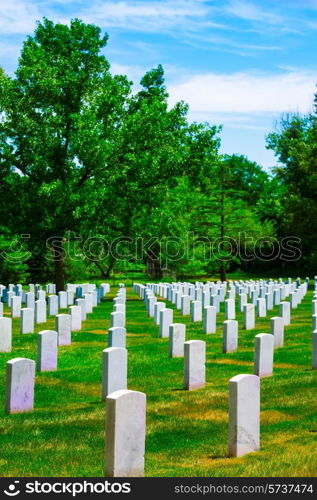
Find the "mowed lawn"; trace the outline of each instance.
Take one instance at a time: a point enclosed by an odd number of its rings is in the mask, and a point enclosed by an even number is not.
[[[222,333],[223,311],[217,315],[217,334],[202,334],[202,323],[192,323],[178,311],[174,311],[174,322],[186,323],[186,340],[195,339],[203,340],[207,342],[206,388],[195,391],[183,391],[183,359],[168,358],[168,339],[160,339],[153,319],[147,317],[144,302],[128,287],[127,305],[128,389],[145,392],[147,396],[147,423],[145,465],[148,476],[317,476],[317,370],[311,371],[311,311],[312,291],[308,292],[301,305],[292,312],[292,325],[285,328],[285,346],[274,351],[274,376],[261,380],[261,451],[238,458],[227,458],[228,428],[228,383],[230,378],[241,373],[253,373],[254,336],[258,333],[270,333],[270,317],[278,315],[278,307],[268,313],[267,318],[256,319],[256,330],[246,331],[242,330],[242,314],[238,312],[239,328],[239,348],[236,353],[222,354]],[[19,320],[14,320],[13,348],[11,353],[1,353],[0,458],[0,476],[103,476],[104,465],[105,419],[105,405],[101,400],[101,370],[102,350],[107,347],[107,333],[113,297],[118,289],[112,289],[105,300],[87,318],[80,333],[72,333],[72,346],[59,347],[58,368],[56,372],[36,373],[34,413],[7,416],[4,412],[6,361],[15,357],[26,357],[36,360],[37,334],[23,335],[19,334]],[[46,324],[36,326],[36,331],[54,328],[56,318],[49,318]]]

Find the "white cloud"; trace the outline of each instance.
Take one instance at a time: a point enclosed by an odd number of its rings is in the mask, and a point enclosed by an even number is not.
[[[258,6],[252,3],[241,0],[235,0],[230,2],[226,10],[228,13],[245,20],[254,21],[266,22],[270,24],[280,24],[284,21],[281,16],[273,12],[259,8]]]
[[[190,109],[194,112],[247,113],[270,113],[297,112],[306,113],[311,111],[317,77],[317,73],[309,70],[299,70],[275,74],[266,74],[254,72],[243,73],[221,74],[212,73],[189,76],[180,82],[175,82],[168,87],[171,105],[182,99],[190,105]]]
[[[42,17],[38,8],[34,3],[21,0],[9,1],[11,0],[1,0],[0,5],[0,35],[9,34],[24,34],[33,32],[36,24],[36,21]]]

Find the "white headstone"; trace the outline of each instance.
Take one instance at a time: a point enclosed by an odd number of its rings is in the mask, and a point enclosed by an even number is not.
[[[71,331],[76,332],[76,331],[80,331],[82,326],[81,311],[81,307],[78,305],[73,305],[75,306],[70,306],[69,310],[71,318]]]
[[[238,321],[234,320],[226,320],[223,324],[223,351],[224,353],[228,353],[236,351],[238,347]]]
[[[58,313],[58,296],[56,295],[49,295],[48,298],[48,315],[51,315],[56,316]]]
[[[120,347],[110,347],[103,350],[102,359],[102,400],[106,400],[107,396],[115,391],[127,389],[127,349]]]
[[[243,308],[244,322],[244,329],[248,330],[250,329],[254,329],[255,327],[255,308],[254,304],[245,304]]]
[[[12,319],[10,318],[4,317],[0,317],[0,352],[11,352],[12,348]]]
[[[35,301],[35,323],[37,324],[41,323],[45,323],[47,319],[46,312],[46,302],[42,300],[39,300]]]
[[[106,400],[106,431],[105,476],[110,477],[144,477],[145,428],[146,408],[146,397],[144,393],[126,390],[119,390],[109,395]]]
[[[159,337],[169,337],[169,327],[173,322],[173,310],[168,308],[161,309],[160,314]]]
[[[57,314],[55,320],[55,326],[58,336],[58,345],[70,345],[71,343],[71,315],[69,314]]]
[[[169,326],[169,357],[184,357],[184,345],[186,332],[186,328],[184,324],[174,323]]]
[[[246,375],[242,374],[231,378],[229,382],[229,456],[234,457],[238,457],[251,452],[259,451],[260,443],[260,379],[255,375]]]
[[[284,323],[283,318],[279,317],[272,317],[270,321],[270,329],[271,333],[274,337],[274,346],[275,348],[284,346]]]
[[[201,388],[205,386],[205,372],[206,350],[206,342],[197,340],[192,340],[184,343],[184,387],[188,390],[192,390]]]
[[[117,326],[109,328],[108,333],[108,346],[111,347],[120,347],[125,348],[126,346],[126,330],[124,327],[120,326]]]
[[[25,334],[34,333],[34,309],[30,308],[22,308],[21,310],[20,325],[20,332],[21,334]]]
[[[191,321],[196,322],[202,321],[202,305],[201,301],[196,300],[191,302]]]
[[[207,306],[204,308],[203,329],[204,333],[207,334],[215,333],[216,331],[216,307],[214,306]]]
[[[80,307],[81,309],[81,320],[84,321],[86,320],[86,302],[85,298],[79,298],[75,300],[76,305]]]
[[[57,368],[57,332],[50,330],[45,330],[38,333],[38,361],[37,368],[39,372],[48,371],[55,371]]]
[[[255,336],[255,344],[254,367],[254,374],[260,377],[264,377],[272,375],[273,371],[274,340],[274,337],[270,334],[261,333]]]
[[[34,402],[35,361],[25,358],[15,358],[7,362],[6,369],[6,413],[13,413],[28,412],[33,410]]]

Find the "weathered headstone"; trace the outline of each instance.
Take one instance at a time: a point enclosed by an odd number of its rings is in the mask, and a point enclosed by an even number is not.
[[[145,428],[146,408],[146,397],[144,393],[126,390],[119,390],[109,395],[106,400],[106,433],[105,476],[110,477],[144,477]]]
[[[205,386],[205,372],[206,350],[206,342],[197,340],[192,340],[184,343],[184,387],[188,390],[192,390],[201,388]]]
[[[6,413],[19,413],[32,411],[34,406],[34,394],[35,372],[35,361],[25,358],[15,358],[7,362],[6,369]]]
[[[260,379],[255,375],[246,375],[242,374],[231,378],[229,382],[229,456],[234,457],[238,457],[251,452],[259,451],[260,443]]]
[[[69,314],[57,314],[55,320],[55,326],[58,336],[58,345],[70,345],[71,343],[71,315]]]

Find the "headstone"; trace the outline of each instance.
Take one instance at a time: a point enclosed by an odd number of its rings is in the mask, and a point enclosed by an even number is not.
[[[314,330],[312,336],[312,369],[317,369],[317,330]]]
[[[34,309],[28,308],[22,308],[21,310],[20,325],[20,333],[23,334],[27,334],[34,333]]]
[[[57,332],[50,330],[45,330],[38,333],[38,361],[37,368],[39,372],[48,371],[55,371],[57,368]]]
[[[201,301],[196,300],[191,302],[191,321],[193,322],[197,322],[202,321],[202,305]]]
[[[260,444],[260,379],[255,375],[246,375],[242,374],[231,378],[229,382],[229,456],[234,457],[238,457],[259,450]]]
[[[10,318],[4,317],[0,317],[0,352],[11,352],[12,348],[12,319]]]
[[[110,315],[110,323],[111,327],[125,327],[125,316],[123,313],[119,312],[112,312]]]
[[[238,347],[238,321],[234,320],[226,320],[223,324],[223,351],[224,353],[228,353],[236,351]]]
[[[126,330],[124,327],[120,326],[117,326],[109,328],[108,333],[108,347],[120,347],[125,348],[126,346]]]
[[[247,330],[254,329],[255,327],[255,308],[254,304],[245,304],[243,309],[244,321],[244,329]]]
[[[233,299],[229,299],[225,300],[225,314],[226,320],[234,320],[235,318],[235,303]]]
[[[258,298],[257,301],[257,313],[258,317],[266,317],[266,302],[265,298]]]
[[[67,292],[65,291],[61,291],[58,293],[59,309],[66,309],[68,304],[67,303]]]
[[[119,390],[109,395],[106,400],[106,431],[105,476],[110,477],[144,477],[145,430],[146,406],[146,397],[144,393],[126,390]]]
[[[111,347],[103,350],[102,359],[102,400],[105,401],[108,395],[118,390],[122,390],[127,389],[127,349],[120,347]]]
[[[56,295],[49,295],[48,298],[48,315],[51,315],[56,316],[58,313],[58,296]]]
[[[69,311],[70,311],[71,321],[71,331],[73,332],[80,331],[82,326],[81,311],[81,307],[78,305],[73,305],[75,306],[70,306]]]
[[[58,345],[70,345],[71,343],[71,315],[69,314],[57,314],[55,320],[55,326],[58,336]]]
[[[173,322],[173,310],[168,308],[161,309],[160,314],[159,337],[169,337],[169,327]]]
[[[186,316],[190,314],[190,297],[187,295],[183,295],[181,298],[181,314],[184,316]]]
[[[90,293],[85,293],[84,296],[85,301],[86,305],[86,314],[89,314],[93,312],[92,299],[92,297]]]
[[[283,318],[283,321],[285,326],[290,325],[291,322],[290,317],[290,302],[281,302],[279,306],[280,310],[279,316]]]
[[[67,305],[73,305],[74,303],[74,291],[70,290],[68,290],[67,293]]]
[[[239,295],[239,308],[240,312],[243,312],[243,307],[247,302],[247,294],[243,293]]]
[[[169,326],[169,357],[184,357],[184,347],[186,331],[186,328],[184,324],[174,323]]]
[[[216,331],[216,307],[214,306],[206,306],[204,309],[203,330],[205,334],[209,334],[217,332]]]
[[[205,372],[206,350],[206,343],[203,341],[195,340],[191,340],[184,343],[184,387],[188,390],[192,390],[201,388],[205,386]]]
[[[148,300],[147,307],[147,311],[148,317],[154,317],[154,306],[157,301],[156,297],[150,297]]]
[[[282,347],[284,344],[284,323],[283,318],[279,317],[272,317],[270,321],[271,333],[274,337],[274,346],[275,348]]]
[[[79,298],[75,300],[76,305],[81,307],[81,320],[84,321],[86,320],[86,302],[85,298]]]
[[[12,296],[11,299],[11,314],[12,318],[20,318],[21,312],[21,297],[19,296]]]
[[[274,340],[274,337],[270,334],[261,333],[255,336],[255,344],[254,367],[254,374],[260,377],[264,377],[272,375],[273,371]]]
[[[159,325],[160,323],[160,311],[166,307],[166,306],[165,302],[156,302],[154,305],[154,321],[156,325]]]
[[[47,319],[46,314],[46,302],[41,300],[37,300],[36,302],[35,300],[35,323],[37,324],[41,323],[45,323]]]
[[[7,362],[6,369],[6,413],[15,413],[28,412],[33,410],[34,402],[35,365],[35,361],[25,358],[15,358]]]
[[[27,293],[26,294],[26,308],[36,309],[35,308],[35,296],[33,292],[29,292]]]

